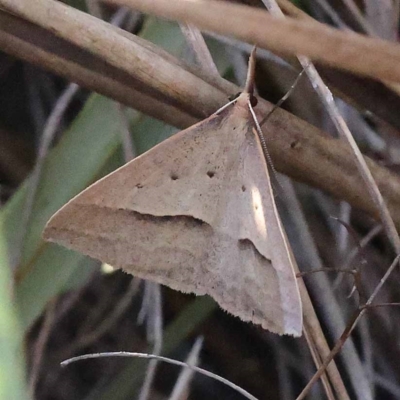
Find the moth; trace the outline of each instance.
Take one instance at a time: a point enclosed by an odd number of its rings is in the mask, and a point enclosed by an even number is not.
[[[278,334],[302,335],[302,308],[294,270],[294,259],[276,207],[266,162],[258,135],[255,115],[252,110],[254,63],[254,53],[250,60],[246,88],[239,97],[208,118],[176,134],[95,183],[71,200],[50,219],[44,231],[44,238],[112,265],[141,278],[154,281],[180,291],[212,296],[223,309],[245,321],[250,321]]]

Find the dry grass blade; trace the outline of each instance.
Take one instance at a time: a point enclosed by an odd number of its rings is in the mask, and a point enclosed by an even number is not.
[[[204,39],[201,33],[198,28],[190,24],[181,23],[180,26],[183,33],[187,41],[192,48],[196,56],[197,61],[200,66],[211,75],[213,75],[220,79],[220,76],[217,68],[208,49]]]
[[[317,249],[309,229],[292,183],[287,178],[281,180],[287,206],[294,221],[296,235],[300,237],[300,246],[307,249],[306,264],[308,264],[311,272],[316,270],[323,265],[318,255]],[[318,360],[323,359],[329,355],[330,350],[319,322],[309,295],[305,286],[303,280],[299,280],[304,309],[305,329],[307,341],[311,341],[310,351],[317,350],[319,358]],[[311,293],[318,298],[321,302],[323,313],[332,317],[335,322],[328,321],[328,328],[334,325],[334,329],[329,329],[336,334],[339,326],[340,333],[345,326],[339,305],[330,288],[330,283],[323,274],[319,279],[317,287],[312,287]],[[338,397],[344,399],[348,398],[347,392],[335,363],[331,363],[327,369],[330,379],[338,394]],[[360,363],[357,357],[353,344],[348,352],[348,357],[345,361],[345,366],[356,368]],[[322,361],[316,366],[319,367],[322,365]]]
[[[391,43],[377,39],[370,39],[358,34],[341,32],[318,23],[308,24],[302,21],[292,20],[279,21],[262,11],[241,5],[227,4],[215,1],[163,0],[154,0],[150,2],[143,0],[108,0],[110,3],[129,6],[133,8],[159,16],[193,24],[203,29],[227,35],[231,35],[264,48],[288,54],[302,54],[316,61],[378,79],[400,81],[400,70],[398,66],[400,59],[400,47]]]
[[[348,143],[354,155],[355,162],[358,169],[365,182],[371,197],[376,204],[380,214],[380,218],[385,228],[386,233],[394,248],[396,254],[400,254],[400,239],[393,220],[374,179],[346,123],[340,114],[331,92],[325,84],[314,66],[306,56],[298,56],[298,60],[305,70],[314,88],[318,94],[335,126],[341,138]],[[284,18],[284,15],[277,4],[275,0],[262,0],[265,5],[269,8],[272,14],[279,18]],[[348,397],[342,381],[339,381],[339,386],[335,387],[338,394],[342,397]],[[346,328],[349,329],[349,333],[344,340],[346,340],[350,333],[351,325]],[[357,322],[356,319],[354,326]]]
[[[298,60],[305,70],[314,88],[318,94],[335,126],[339,133],[340,137],[348,143],[354,155],[355,162],[358,169],[365,182],[371,197],[376,204],[380,214],[381,220],[386,230],[386,232],[397,254],[400,254],[400,239],[397,233],[394,222],[380,192],[364,159],[348,127],[340,113],[335,103],[331,92],[325,84],[314,66],[306,56],[298,56]],[[284,18],[284,15],[277,4],[275,0],[263,0],[263,2],[270,10],[272,14],[279,18]],[[336,391],[342,397],[348,397],[343,383],[340,379],[337,383]]]
[[[182,400],[187,397],[189,389],[190,382],[191,382],[194,371],[186,368],[183,368],[177,380],[173,390],[168,400]],[[203,342],[203,338],[199,336],[194,344],[186,360],[187,365],[197,366],[199,359],[199,354],[202,348]]]
[[[33,352],[33,358],[29,380],[29,389],[34,399],[35,397],[35,393],[40,371],[41,364],[43,359],[45,355],[46,346],[52,327],[54,323],[55,315],[55,310],[57,302],[57,299],[52,299],[49,303],[46,311],[43,323],[41,327],[40,332],[36,341]]]
[[[20,258],[27,228],[31,217],[32,210],[41,176],[41,174],[46,157],[62,118],[65,112],[76,93],[77,93],[80,87],[73,83],[72,82],[65,90],[58,100],[55,106],[47,120],[41,137],[35,166],[31,178],[29,192],[25,202],[24,212],[21,223],[19,228],[20,232],[17,242],[14,246],[14,256],[12,262],[12,266],[15,270],[20,262]]]
[[[165,357],[150,354],[130,352],[107,352],[105,353],[87,354],[85,355],[74,357],[61,363],[64,367],[74,362],[83,360],[100,358],[115,357],[134,357],[155,360],[163,361],[171,364],[176,365],[187,368],[221,382],[226,385],[230,387],[245,397],[250,400],[259,400],[240,387],[236,385],[228,380],[218,375],[206,370],[189,364]]]
[[[161,290],[160,285],[152,282],[145,281],[145,293],[143,301],[142,310],[146,317],[146,322],[148,334],[147,338],[154,341],[153,352],[154,355],[160,355],[162,350],[163,332],[163,322],[162,307]],[[148,366],[143,384],[139,395],[138,400],[146,400],[150,397],[151,389],[158,364],[158,359],[156,358],[151,360]]]

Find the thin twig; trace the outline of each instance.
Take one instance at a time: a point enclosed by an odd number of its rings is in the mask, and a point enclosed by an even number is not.
[[[57,301],[54,297],[53,299],[49,301],[45,314],[43,322],[36,341],[33,347],[32,365],[31,370],[29,381],[29,390],[34,400],[35,397],[35,392],[40,374],[40,370],[42,362],[45,352],[47,342],[50,335],[54,320]]]
[[[314,384],[319,379],[335,356],[339,353],[347,339],[355,328],[357,324],[360,319],[371,305],[371,304],[390,275],[393,271],[398,266],[400,255],[398,255],[394,260],[369,298],[365,305],[357,309],[341,336],[336,343],[328,357],[324,361],[322,365],[310,380],[300,394],[295,400],[301,400],[305,398]]]
[[[161,354],[163,338],[163,319],[162,312],[161,289],[159,284],[146,281],[145,284],[145,297],[144,302],[146,309],[145,311],[146,317],[148,335],[148,339],[154,340],[153,355],[158,356]],[[154,378],[158,363],[158,359],[154,358],[148,365],[147,372],[138,399],[141,400],[145,400],[149,398],[150,391]]]
[[[309,329],[305,328],[303,331],[304,335],[315,366],[319,367],[322,363],[322,361],[319,353],[318,348],[313,338]],[[324,373],[321,378],[323,387],[328,400],[334,400],[335,398],[328,378]]]
[[[394,399],[395,398],[400,399],[400,387],[398,383],[399,382],[394,381],[392,377],[389,378],[380,374],[376,372],[375,372],[372,378],[375,384],[381,387],[392,394]]]
[[[303,255],[304,259],[303,264],[308,265],[311,270],[323,268],[323,263],[319,255],[313,238],[308,227],[308,222],[305,216],[292,183],[288,178],[282,176],[280,180],[284,190],[284,194],[283,198],[286,202],[292,228],[296,237],[300,240],[299,246],[308,251]],[[335,297],[333,291],[331,284],[326,275],[322,274],[319,278],[317,285],[309,286],[309,291],[312,291],[313,296],[320,299],[321,312],[325,315],[330,315],[325,322],[332,336],[339,336],[345,327],[345,323],[343,319],[342,310]],[[354,386],[356,386],[356,393],[364,399],[368,399],[365,392],[368,388],[368,383],[367,379],[363,373],[362,365],[353,342],[350,338],[347,343],[347,350],[343,358],[346,368],[353,370],[350,378]],[[322,359],[326,358],[330,354],[330,349],[325,338],[321,327],[312,305],[308,292],[304,289],[304,298],[302,298],[304,313],[304,321],[309,320],[309,324],[312,329],[312,335]],[[345,399],[347,393],[335,362],[328,366],[327,371],[332,384],[339,389],[342,394],[339,398]],[[305,286],[303,280],[299,280],[299,287]]]
[[[60,365],[64,367],[74,362],[82,360],[102,358],[111,357],[134,357],[148,359],[154,359],[187,368],[218,381],[230,387],[245,397],[250,400],[259,400],[253,396],[245,390],[235,384],[224,378],[218,375],[206,370],[196,366],[189,365],[186,363],[165,357],[150,354],[130,352],[107,352],[101,353],[88,354],[71,358],[61,363]]]
[[[179,23],[181,30],[185,37],[187,42],[191,47],[196,57],[198,64],[209,74],[220,78],[220,75],[205,41],[199,29],[191,24]]]
[[[393,306],[397,307],[400,306],[400,303],[396,303],[393,302],[389,303],[382,303],[376,304],[364,305],[363,308],[370,309],[378,308],[383,307],[388,307]]]
[[[374,202],[379,212],[381,221],[384,226],[387,235],[396,253],[400,255],[400,239],[393,220],[388,209],[381,193],[367,165],[365,160],[354,139],[346,123],[341,115],[335,103],[331,92],[322,79],[315,67],[307,57],[298,55],[297,57],[300,63],[306,72],[313,87],[319,96],[335,126],[341,138],[347,142],[353,152],[355,159],[357,168],[364,180],[370,195]],[[261,0],[275,17],[284,18],[283,14],[275,0]]]
[[[129,127],[129,122],[127,117],[125,113],[125,107],[120,103],[116,102],[115,105],[119,118],[120,123],[121,131],[120,130],[124,157],[124,162],[128,162],[133,159],[137,155],[134,143],[132,139]]]
[[[378,224],[371,229],[359,242],[362,249],[364,249],[368,244],[372,240],[379,234],[382,232],[382,225]],[[348,270],[356,257],[358,256],[359,252],[359,247],[357,246],[351,249],[345,260],[341,269]],[[341,282],[342,275],[335,280],[333,284],[333,288],[336,288]]]
[[[322,9],[325,13],[335,24],[337,26],[343,29],[348,27],[346,25],[331,4],[326,0],[316,0],[316,2]]]
[[[22,256],[22,250],[24,243],[34,204],[38,187],[40,180],[43,166],[48,152],[54,137],[60,124],[62,118],[71,101],[79,89],[79,86],[74,83],[70,83],[66,88],[57,101],[52,111],[47,120],[41,137],[35,166],[33,170],[29,184],[29,189],[26,197],[25,204],[20,224],[19,231],[20,233],[17,239],[14,250],[15,254],[11,264],[15,270],[18,266]]]
[[[300,272],[296,274],[296,277],[303,277],[312,274],[322,272],[328,272],[345,273],[351,275],[353,275],[358,271],[353,269],[333,268],[321,268],[319,269],[315,269],[308,271]]]
[[[174,386],[174,388],[168,400],[182,400],[184,395],[189,392],[189,386],[195,371],[187,368],[183,368]],[[189,365],[193,366],[197,366],[200,352],[202,348],[203,342],[203,338],[199,336],[196,340],[185,362]]]
[[[354,0],[343,0],[343,4],[344,3],[363,31],[370,36],[376,36],[376,33],[373,28],[366,20],[355,3]]]

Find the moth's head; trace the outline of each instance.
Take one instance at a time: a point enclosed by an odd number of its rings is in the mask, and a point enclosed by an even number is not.
[[[251,107],[255,107],[257,105],[258,101],[258,99],[251,93],[246,92],[242,92],[237,98],[236,102],[235,104],[241,107],[245,107],[248,111],[249,105],[250,103]]]
[[[235,101],[233,100],[238,100],[241,96],[244,98],[246,99],[245,103],[248,104],[249,101],[250,103],[253,108],[257,106],[258,102],[258,100],[256,96],[255,97],[253,93],[248,93],[244,91],[245,92],[239,92],[234,95],[230,96],[228,98],[230,102]],[[246,95],[244,96],[241,95]]]

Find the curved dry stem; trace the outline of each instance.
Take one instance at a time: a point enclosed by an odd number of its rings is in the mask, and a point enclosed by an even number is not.
[[[64,367],[74,362],[90,359],[112,357],[134,357],[155,360],[163,361],[171,364],[176,365],[187,368],[211,378],[220,382],[230,387],[245,397],[250,400],[257,400],[257,398],[253,396],[249,393],[243,389],[232,382],[218,375],[206,370],[196,366],[192,365],[166,357],[143,353],[129,352],[106,352],[104,353],[100,353],[88,354],[71,358],[67,360],[62,362],[60,365]]]

